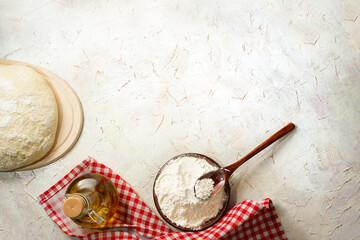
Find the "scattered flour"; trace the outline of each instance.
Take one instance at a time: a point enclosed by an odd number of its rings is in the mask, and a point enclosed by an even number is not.
[[[3,77],[0,82],[0,87],[1,87],[6,90],[11,90],[15,88],[15,87],[12,81],[5,77]]]
[[[211,165],[204,159],[193,157],[180,157],[168,162],[162,170],[155,184],[155,193],[157,197],[160,208],[166,217],[179,226],[193,229],[195,230],[208,220],[214,218],[223,207],[223,202],[227,198],[224,188],[216,195],[208,200],[201,200],[195,197],[194,186],[197,179],[206,172],[212,171],[217,169],[217,167]]]
[[[2,111],[8,113],[17,113],[18,111],[18,104],[14,101],[16,100],[7,99],[6,100],[5,97],[0,99],[0,111]]]

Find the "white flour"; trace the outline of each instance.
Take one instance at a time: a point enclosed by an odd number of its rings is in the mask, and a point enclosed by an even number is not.
[[[206,178],[204,179],[202,179],[196,182],[195,187],[195,192],[197,197],[201,199],[207,199],[209,198],[211,193],[213,190],[214,186],[214,182],[212,179]]]
[[[226,195],[224,189],[222,190],[216,195],[208,200],[201,200],[195,197],[194,188],[195,183],[198,178],[205,173],[211,171],[218,169],[211,165],[204,159],[192,157],[182,157],[171,161],[163,168],[156,182],[155,189],[155,193],[158,199],[159,206],[162,211],[171,221],[180,226],[188,228],[196,229],[204,223],[217,215],[222,208]]]
[[[0,83],[0,87],[4,88],[6,90],[11,90],[15,88],[15,86],[14,86],[12,81],[4,77],[2,79],[1,77]]]

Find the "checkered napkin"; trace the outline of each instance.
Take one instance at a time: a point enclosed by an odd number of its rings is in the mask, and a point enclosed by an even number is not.
[[[209,239],[220,239],[224,240],[231,239],[237,240],[238,239],[287,239],[273,205],[270,199],[266,199],[260,202],[255,202],[250,200],[246,200],[233,208],[215,225],[205,230],[197,232],[174,232],[163,223],[146,205],[133,190],[128,183],[106,166],[89,157],[71,171],[59,181],[39,196],[38,200],[50,217],[66,234],[83,239],[93,240],[98,239],[104,240],[127,239],[131,240],[152,239],[161,240],[182,239],[186,240]],[[62,206],[67,186],[71,181],[79,175],[86,173],[99,173],[109,178],[115,185],[119,193],[121,207],[117,213],[120,217],[115,221],[110,224],[115,228],[104,231],[83,228],[77,225],[62,212]]]

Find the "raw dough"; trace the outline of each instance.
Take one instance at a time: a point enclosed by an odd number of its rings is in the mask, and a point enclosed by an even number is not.
[[[32,163],[42,158],[51,148],[55,139],[58,122],[58,111],[55,97],[50,87],[42,75],[31,68],[21,65],[0,65],[0,171],[6,171],[15,169]]]

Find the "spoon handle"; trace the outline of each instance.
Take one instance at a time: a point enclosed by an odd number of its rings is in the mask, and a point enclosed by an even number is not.
[[[254,149],[244,157],[238,161],[222,169],[226,170],[228,177],[227,175],[228,179],[232,173],[241,165],[251,158],[264,149],[269,146],[276,141],[291,131],[296,127],[293,123],[290,123],[284,127],[274,134],[269,138]]]

